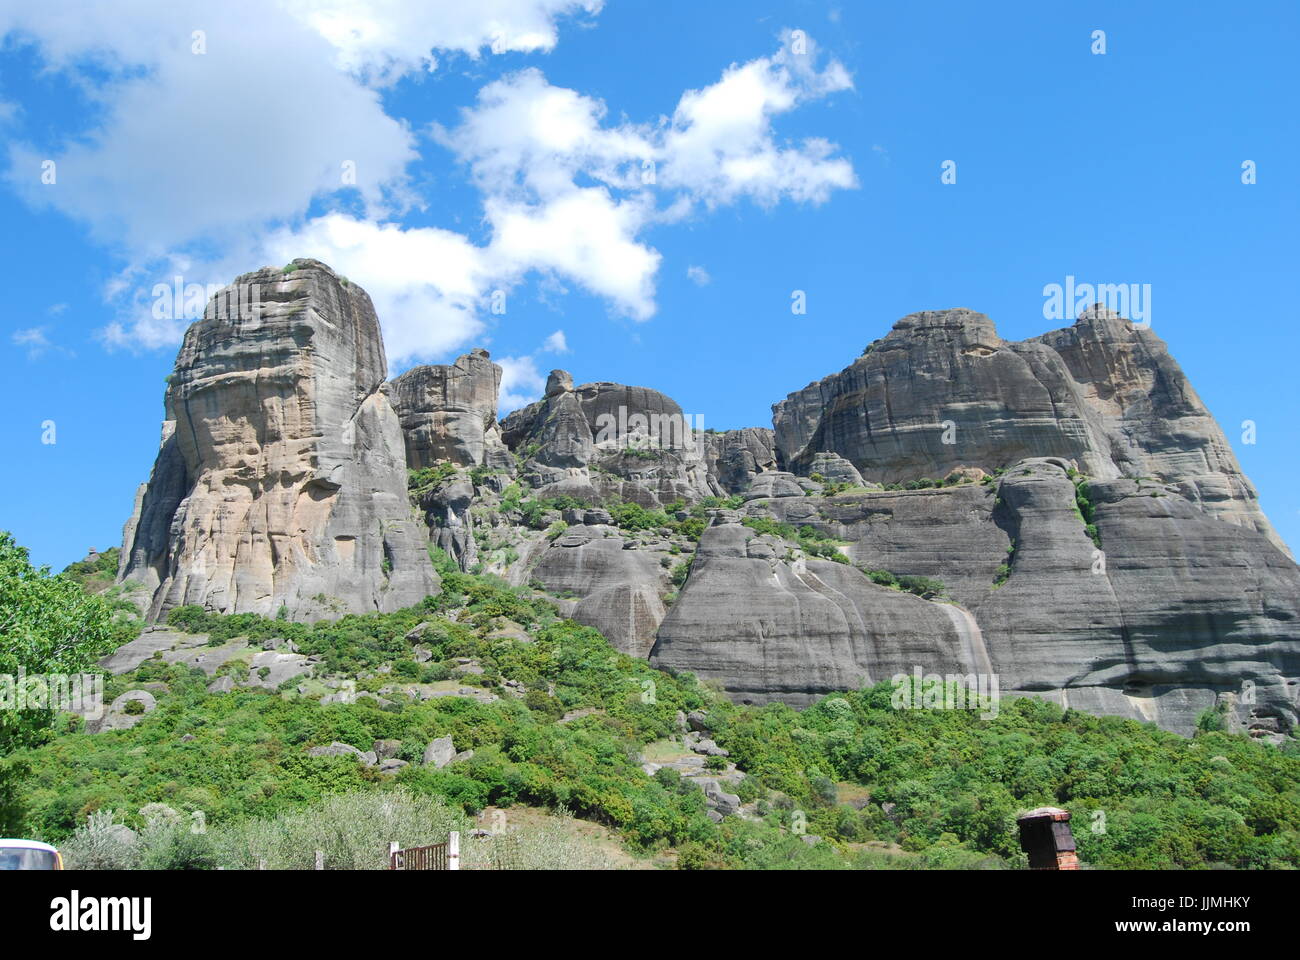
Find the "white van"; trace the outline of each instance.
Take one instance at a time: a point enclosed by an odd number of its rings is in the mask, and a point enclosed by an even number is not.
[[[19,839],[0,839],[0,870],[63,870],[62,857],[54,846],[42,842]]]

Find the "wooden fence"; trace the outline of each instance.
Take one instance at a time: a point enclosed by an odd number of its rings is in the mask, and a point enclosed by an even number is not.
[[[459,870],[459,833],[454,831],[449,834],[447,843],[402,849],[394,842],[390,843],[390,870]]]

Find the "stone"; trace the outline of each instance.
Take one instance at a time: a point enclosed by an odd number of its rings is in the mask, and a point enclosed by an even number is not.
[[[451,737],[442,737],[433,740],[427,745],[423,755],[423,765],[432,766],[436,769],[444,767],[454,759],[457,753],[453,744]]]
[[[100,717],[85,716],[86,732],[93,733],[130,729],[143,720],[145,715],[157,708],[157,702],[153,694],[144,689],[133,689],[123,693],[112,702]],[[130,709],[128,704],[139,703],[138,713]]]
[[[394,739],[381,739],[373,741],[372,750],[380,760],[388,760],[395,757],[400,750],[402,745],[400,740]]]
[[[258,613],[273,618],[281,608],[300,621],[408,606],[437,591],[437,578],[407,504],[403,434],[384,385],[387,367],[379,326],[369,296],[316,260],[297,260],[289,273],[270,267],[242,276],[209,303],[205,316],[187,329],[167,391],[161,447],[150,479],[137,498],[137,510],[125,527],[119,580],[142,583],[151,593],[148,620],[162,620],[173,607],[193,603],[221,613]],[[228,308],[230,297],[255,288],[261,303],[246,316]]]
[[[666,612],[662,599],[668,588],[667,572],[654,553],[629,549],[634,540],[620,536],[603,536],[597,528],[583,526],[569,528],[564,536],[557,539],[532,565],[529,575],[552,593],[567,593],[579,598],[569,616],[578,622],[599,630],[616,649],[633,656],[645,657],[653,646],[657,630]]]
[[[505,470],[513,469],[514,461],[503,443],[496,415],[502,368],[491,361],[488,351],[478,347],[449,365],[427,365],[414,367],[392,380],[391,396],[404,435],[407,465],[411,469],[423,469],[447,461],[458,466],[484,466]]]
[[[574,387],[569,373],[553,370],[544,399],[510,414],[502,423],[503,437],[510,449],[529,452],[520,474],[543,498],[567,495],[592,503],[614,498],[658,508],[679,499],[691,503],[723,491],[709,473],[705,435],[671,398],[651,389],[609,382],[595,382]]]
[[[331,756],[354,756],[361,760],[365,755],[357,748],[337,740],[326,746],[317,746],[308,749],[307,754],[314,757]]]
[[[407,761],[395,758],[388,758],[381,761],[378,767],[378,772],[383,773],[395,773],[409,765]]]
[[[744,428],[720,433],[705,433],[704,438],[706,443],[705,456],[710,475],[724,492],[731,494],[743,493],[750,488],[753,478],[760,473],[778,469],[773,430],[766,428]]]
[[[773,407],[775,442],[782,467],[803,473],[820,452],[833,452],[850,461],[869,481],[892,482],[942,478],[959,466],[1004,467],[1029,457],[1057,457],[1077,462],[1079,470],[1098,479],[1149,477],[1178,485],[1183,495],[1213,517],[1263,533],[1280,551],[1287,552],[1260,509],[1256,492],[1245,477],[1224,435],[1157,334],[1103,310],[1086,310],[1073,326],[1019,342],[1003,341],[987,316],[964,308],[910,314],[849,367],[788,396]]]

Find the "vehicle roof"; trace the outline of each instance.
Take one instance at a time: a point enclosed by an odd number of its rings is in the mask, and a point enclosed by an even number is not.
[[[32,849],[48,851],[57,853],[57,849],[51,845],[43,842],[31,840],[10,838],[0,838],[0,849],[7,848]]]

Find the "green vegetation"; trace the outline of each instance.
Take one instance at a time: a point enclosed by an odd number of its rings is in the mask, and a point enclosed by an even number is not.
[[[905,592],[909,592],[925,599],[935,599],[946,595],[946,586],[939,580],[916,575],[898,575],[886,570],[859,568],[873,583]]]
[[[670,675],[614,651],[598,632],[558,617],[554,604],[530,590],[463,573],[436,547],[429,554],[443,577],[443,593],[407,610],[307,624],[253,615],[217,616],[191,606],[172,611],[173,626],[210,633],[213,641],[285,639],[323,660],[317,676],[351,677],[365,696],[324,706],[292,680],[279,690],[237,687],[229,694],[207,694],[208,675],[156,658],[105,684],[108,699],[149,683],[159,704],[133,728],[89,735],[67,717],[43,716],[19,730],[2,714],[4,830],[65,843],[71,864],[160,867],[304,866],[301,850],[325,849],[331,865],[376,866],[388,839],[433,842],[487,805],[549,807],[606,825],[634,852],[674,851],[680,868],[992,868],[1023,865],[1013,818],[1024,809],[1051,803],[1072,811],[1081,860],[1099,867],[1300,868],[1300,743],[1290,739],[1280,748],[1225,732],[1224,707],[1206,711],[1192,740],[1118,717],[1097,718],[1029,698],[1005,699],[991,718],[969,710],[895,710],[891,683],[831,696],[806,709],[737,706],[688,675]],[[131,634],[107,601],[84,594],[71,578],[31,570],[24,552],[0,536],[0,617],[7,625],[0,674],[35,666],[76,671]],[[640,766],[678,732],[676,713],[706,710],[712,736],[748,776],[734,789],[756,818],[710,822],[699,787],[667,767],[648,777]],[[396,740],[407,768],[385,775],[349,756],[308,756],[309,747],[340,741],[367,751],[378,738]],[[395,683],[450,681],[496,694],[497,700],[452,695],[421,701],[381,690]],[[427,741],[443,735],[474,755],[437,770],[420,763]],[[944,585],[924,578],[865,571],[874,582],[937,597]],[[529,866],[572,862],[562,844],[538,845]],[[532,642],[500,633],[506,623],[523,627]],[[221,672],[247,677],[248,664],[234,659]],[[674,584],[689,576],[689,558],[671,568]],[[184,830],[201,810],[208,834]],[[72,623],[78,628],[76,644],[59,643]],[[414,639],[433,659],[417,663]],[[706,769],[721,772],[728,761],[712,758]],[[810,846],[797,835],[805,831],[823,838]],[[120,822],[138,831],[134,839],[113,827]]]
[[[0,677],[10,678],[0,684],[6,699],[15,696],[14,682],[23,670],[30,679],[43,674],[69,675],[91,672],[96,660],[137,635],[140,625],[117,609],[115,604],[102,597],[86,593],[72,575],[51,575],[48,567],[32,568],[27,550],[17,545],[10,533],[0,532],[0,657]],[[29,769],[21,753],[50,739],[55,713],[50,709],[16,708],[11,701],[0,713],[0,833],[16,834],[23,813],[19,788]],[[88,571],[84,566],[77,574],[91,579],[101,572],[91,563]],[[24,684],[24,696],[36,695],[39,706],[39,689]]]
[[[1085,526],[1085,532],[1099,549],[1101,546],[1101,538],[1097,527],[1095,523],[1094,508],[1088,496],[1089,490],[1086,477],[1078,476],[1074,480],[1076,496],[1074,510],[1076,515]]]
[[[438,487],[444,482],[457,474],[458,468],[449,461],[442,461],[434,466],[423,468],[419,470],[408,469],[408,490],[412,496],[416,498]]]
[[[1282,751],[1238,735],[1207,733],[1190,740],[1128,719],[1092,716],[1026,697],[1002,701],[997,718],[985,720],[972,710],[893,710],[889,683],[871,689],[829,697],[801,713],[783,705],[726,712],[714,735],[738,763],[766,786],[783,792],[808,815],[809,832],[849,839],[892,839],[913,852],[958,847],[1011,859],[1018,855],[1014,818],[1017,812],[1047,803],[1071,810],[1081,860],[1097,866],[1120,868],[1203,867],[1214,864],[1244,868],[1300,866],[1300,751],[1292,740]],[[828,800],[816,787],[818,776],[867,786],[872,802],[855,816]],[[895,804],[887,816],[879,803]]]
[[[119,564],[120,548],[114,547],[98,554],[93,560],[76,561],[64,569],[63,574],[75,581],[88,593],[100,593],[113,586]]]
[[[797,529],[792,525],[761,516],[743,518],[742,523],[762,535],[773,535],[795,542],[808,555],[840,563],[849,564],[848,558],[836,547],[839,541],[809,525],[802,525]]]

